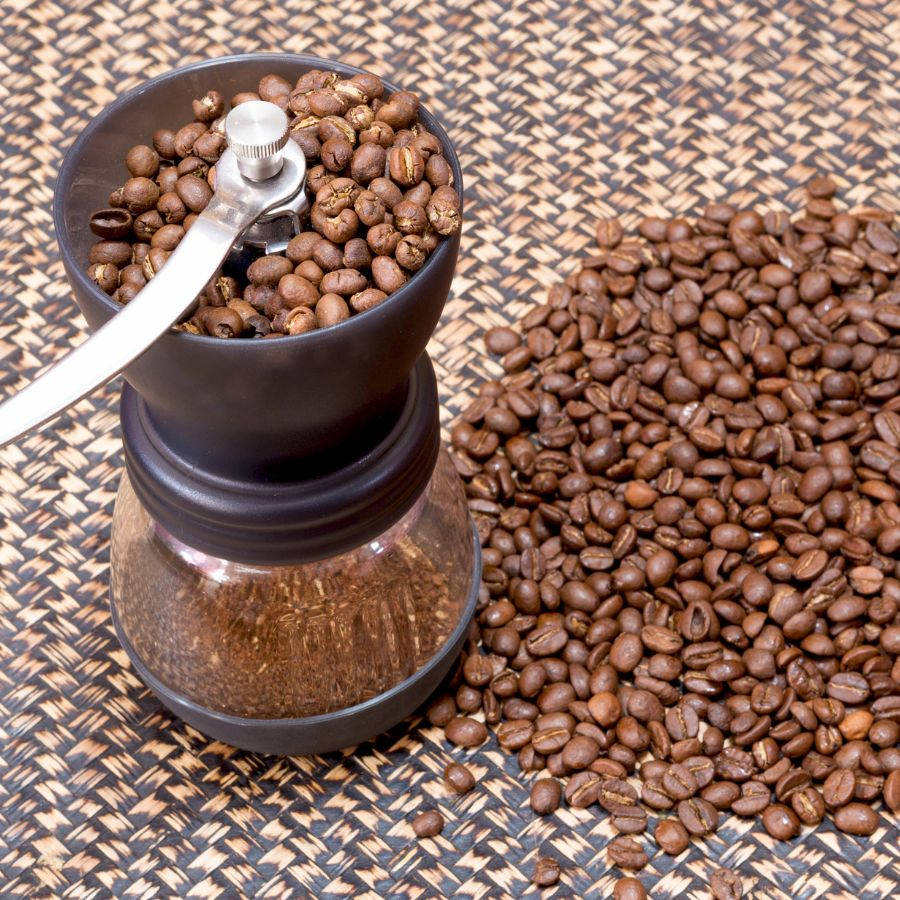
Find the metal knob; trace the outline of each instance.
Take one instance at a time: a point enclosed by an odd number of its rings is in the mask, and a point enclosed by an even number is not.
[[[278,107],[271,103],[263,101],[248,101],[237,106],[228,115],[224,124],[225,135],[229,146],[235,156],[240,174],[251,181],[263,181],[279,173],[283,165],[282,152],[289,138],[289,123],[286,114]]]

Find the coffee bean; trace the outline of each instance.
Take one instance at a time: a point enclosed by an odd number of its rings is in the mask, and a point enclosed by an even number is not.
[[[837,828],[846,833],[856,835],[868,836],[874,833],[878,825],[878,816],[869,804],[853,802],[839,808],[834,812],[834,821]]]
[[[113,265],[120,269],[132,262],[132,250],[130,245],[124,241],[102,240],[92,244],[89,253],[89,263],[93,265]]]
[[[562,789],[558,780],[551,778],[541,778],[536,780],[531,789],[530,800],[532,810],[538,815],[546,815],[556,811],[560,805]]]
[[[486,346],[489,352],[498,355],[503,355],[511,351],[520,344],[520,337],[511,328],[505,327],[496,327],[487,331],[484,338]]]
[[[596,802],[599,792],[602,778],[594,772],[582,771],[573,775],[569,780],[565,788],[564,794],[567,802],[570,806],[578,808],[585,808]]]
[[[761,813],[769,804],[771,800],[771,790],[765,785],[756,781],[748,781],[740,786],[741,796],[731,803],[731,810],[738,815],[751,816]]]
[[[718,826],[718,812],[712,804],[701,798],[691,798],[678,803],[677,810],[680,821],[690,834],[697,836],[705,835],[715,831]]]
[[[540,887],[548,887],[556,884],[560,876],[560,867],[556,860],[545,857],[539,857],[536,862],[533,883]]]
[[[444,770],[443,776],[444,782],[448,789],[457,794],[465,794],[473,788],[475,783],[475,779],[469,769],[462,765],[457,763],[450,763]]]
[[[567,643],[568,637],[564,629],[556,625],[550,624],[531,632],[524,642],[528,652],[537,657],[552,656],[559,652]]]
[[[869,685],[864,676],[854,672],[840,672],[831,677],[827,685],[828,696],[848,704],[860,703],[867,699],[870,693]]]
[[[710,877],[710,889],[714,900],[739,900],[742,896],[742,885],[740,877],[733,869],[721,868],[714,871]]]
[[[469,717],[455,717],[444,726],[445,734],[450,741],[458,746],[470,748],[478,746],[487,739],[487,730],[483,723]]]
[[[646,892],[641,883],[637,878],[626,877],[617,880],[614,886],[613,893],[614,900],[646,900],[647,896]]]
[[[208,183],[204,180],[191,175],[181,175],[174,184],[174,191],[187,209],[193,212],[202,212],[208,204],[213,192]]]
[[[665,791],[673,800],[680,801],[688,799],[699,791],[699,784],[690,769],[683,765],[673,763],[662,777],[662,786]]]
[[[363,312],[376,306],[385,300],[387,295],[384,291],[373,288],[369,288],[350,296],[349,305],[352,310],[357,313]]]
[[[447,725],[456,714],[456,706],[452,696],[445,694],[437,698],[428,708],[426,712],[426,717],[431,724],[438,727],[443,727]]]
[[[435,189],[426,207],[426,215],[431,226],[437,234],[444,236],[453,234],[459,230],[461,225],[460,216],[460,199],[455,189],[448,185],[442,185]]]
[[[624,234],[623,228],[618,219],[601,219],[596,226],[596,241],[599,247],[606,249],[611,249],[617,246],[623,238]]]
[[[848,769],[837,769],[827,777],[823,786],[823,797],[826,804],[829,808],[834,809],[845,805],[851,801],[854,795],[856,786],[856,779],[854,773]]]
[[[498,743],[505,749],[509,751],[517,751],[527,744],[535,733],[534,723],[526,719],[522,720],[509,720],[500,725],[497,732]]]
[[[825,802],[821,793],[810,785],[790,795],[791,806],[802,823],[809,825],[816,825],[824,818],[825,810]]]
[[[886,776],[883,786],[883,798],[886,807],[895,813],[900,811],[900,768],[895,768]]]
[[[636,834],[641,833],[646,830],[648,819],[646,811],[640,806],[636,804],[627,808],[621,809],[612,814],[611,819],[611,823],[614,829],[620,833],[625,834]]]
[[[120,274],[117,267],[109,263],[100,263],[90,266],[87,273],[89,278],[96,283],[101,290],[108,294],[112,294],[116,290],[119,285]]]
[[[600,748],[599,743],[590,737],[578,734],[571,738],[562,749],[562,761],[571,770],[577,770],[586,768],[599,756]]]
[[[599,726],[608,727],[615,724],[621,716],[621,706],[615,694],[607,691],[603,691],[592,696],[588,702],[588,710]]]
[[[657,824],[654,834],[655,839],[659,847],[668,855],[677,856],[689,846],[690,838],[686,828],[677,819],[664,819]]]
[[[132,214],[126,209],[109,208],[96,211],[91,215],[90,224],[90,230],[100,238],[117,241],[127,237],[132,230]]]
[[[730,809],[732,804],[741,796],[741,787],[733,782],[725,781],[719,781],[711,783],[701,791],[702,798],[708,801],[717,809],[721,811]]]
[[[609,844],[607,848],[608,855],[612,863],[622,868],[638,870],[646,866],[649,860],[646,853],[642,847],[634,838],[620,836],[613,839]]]
[[[428,810],[417,815],[413,820],[412,827],[417,837],[422,838],[433,837],[441,833],[444,825],[444,820],[441,814],[435,810]]]
[[[665,715],[665,722],[666,728],[673,740],[680,741],[697,735],[699,728],[699,718],[693,708],[681,705],[668,710]]]
[[[597,801],[607,812],[614,814],[628,810],[637,803],[637,791],[624,779],[607,777],[600,783],[597,795]]]
[[[762,815],[762,824],[769,835],[778,840],[786,841],[796,836],[800,829],[800,822],[796,814],[789,808],[781,804],[772,804],[765,809]]]

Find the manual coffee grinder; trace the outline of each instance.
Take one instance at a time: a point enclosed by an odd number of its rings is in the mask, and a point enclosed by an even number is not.
[[[163,267],[130,303],[122,309],[85,277],[89,214],[128,146],[165,122],[167,110],[212,86],[235,91],[270,71],[295,79],[307,68],[328,68],[349,76],[359,70],[304,56],[257,54],[215,60],[170,72],[125,95],[94,119],[72,146],[60,171],[53,214],[63,259],[78,302],[95,334],[0,409],[0,444],[38,426],[124,369],[121,411],[125,466],[112,524],[111,605],[115,629],[140,677],[170,710],[211,737],[257,752],[298,754],[329,751],[368,739],[406,716],[435,689],[460,651],[479,591],[480,555],[460,480],[440,443],[436,378],[424,350],[447,296],[458,250],[458,234],[440,244],[422,270],[379,306],[330,328],[278,340],[226,341],[169,330],[195,307],[195,299],[218,269],[238,254],[278,252],[297,231],[308,204],[303,153],[289,138],[285,112],[262,100],[239,105],[225,119],[228,147],[217,164],[215,195]],[[440,124],[422,110],[426,127],[440,139],[460,189],[459,163]]]

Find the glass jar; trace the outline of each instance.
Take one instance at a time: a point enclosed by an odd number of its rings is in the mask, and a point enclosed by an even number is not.
[[[186,545],[153,519],[136,496],[127,472],[122,478],[112,525],[111,597],[118,630],[127,648],[165,689],[215,713],[255,720],[318,716],[364,703],[390,690],[424,667],[466,628],[463,617],[478,586],[476,550],[462,484],[445,450],[441,450],[429,482],[411,508],[389,529],[354,549],[320,560],[294,565],[253,565],[219,558]]]

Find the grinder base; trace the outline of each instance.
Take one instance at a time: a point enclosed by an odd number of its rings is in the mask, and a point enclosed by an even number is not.
[[[391,728],[412,713],[435,691],[459,655],[477,604],[480,582],[481,560],[480,543],[473,523],[472,536],[474,550],[470,592],[461,618],[442,648],[415,673],[392,688],[365,702],[330,713],[302,718],[256,719],[231,716],[211,710],[168,688],[153,675],[127,638],[117,616],[114,599],[110,596],[112,620],[119,640],[140,678],[167,709],[203,734],[241,749],[263,754],[284,755],[313,755],[338,750],[364,742]]]

